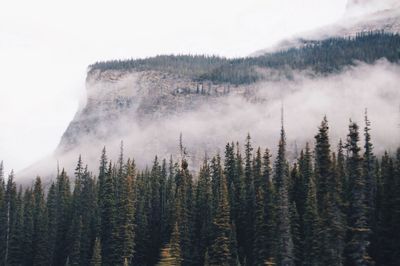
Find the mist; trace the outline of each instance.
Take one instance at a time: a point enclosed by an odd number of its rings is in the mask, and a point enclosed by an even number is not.
[[[151,164],[156,154],[160,158],[179,157],[179,135],[183,135],[183,143],[187,150],[191,170],[196,171],[205,156],[211,157],[217,153],[223,154],[226,142],[239,141],[242,145],[248,133],[251,135],[253,147],[269,148],[274,152],[277,146],[281,125],[281,112],[282,106],[284,111],[284,126],[286,133],[290,160],[295,159],[297,153],[308,142],[312,145],[320,123],[326,114],[330,127],[330,137],[332,150],[336,150],[339,139],[345,141],[350,119],[360,125],[360,134],[362,142],[365,110],[368,109],[368,117],[372,125],[371,134],[376,153],[381,154],[386,150],[393,152],[398,146],[400,138],[399,130],[400,66],[382,60],[372,65],[361,63],[347,68],[340,73],[327,76],[318,76],[310,71],[294,72],[291,78],[260,82],[245,88],[251,92],[250,96],[234,95],[219,98],[215,101],[207,102],[192,111],[144,122],[131,114],[122,116],[111,124],[101,125],[97,132],[108,132],[109,136],[104,140],[104,136],[88,135],[81,139],[78,147],[65,153],[55,155],[18,174],[21,179],[32,178],[34,174],[54,177],[58,165],[65,168],[71,175],[80,153],[92,172],[97,175],[98,164],[102,148],[106,147],[109,159],[116,162],[120,148],[120,142],[123,141],[125,158],[130,157],[135,159],[140,170]],[[271,71],[265,75],[271,75]]]

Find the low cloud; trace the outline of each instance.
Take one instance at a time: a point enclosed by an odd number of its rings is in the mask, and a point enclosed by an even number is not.
[[[315,76],[308,72],[297,72],[289,79],[261,82],[251,86],[252,95],[249,99],[239,96],[220,97],[217,101],[206,103],[194,110],[182,114],[139,123],[136,117],[121,115],[117,121],[97,131],[115,132],[106,140],[93,135],[89,135],[81,139],[82,145],[66,153],[48,158],[19,174],[22,179],[37,174],[48,176],[54,174],[58,163],[70,170],[74,169],[79,153],[92,171],[96,174],[102,147],[106,145],[109,157],[115,161],[118,156],[120,141],[124,141],[125,157],[134,157],[139,167],[143,168],[146,164],[150,164],[156,154],[163,158],[178,155],[179,136],[182,132],[184,144],[187,148],[192,169],[196,170],[197,165],[207,152],[210,156],[218,152],[223,153],[226,142],[233,141],[243,143],[247,133],[251,134],[254,147],[260,146],[274,150],[278,142],[281,119],[281,107],[284,106],[284,122],[291,159],[295,156],[295,147],[302,148],[306,142],[314,143],[314,136],[322,119],[326,115],[329,120],[331,144],[335,147],[340,139],[345,140],[350,119],[359,123],[361,129],[364,124],[364,111],[368,108],[368,115],[372,125],[372,136],[376,153],[381,153],[385,150],[393,151],[397,148],[400,138],[399,132],[400,66],[383,60],[373,65],[369,65],[361,63],[346,69],[340,73],[327,76]]]

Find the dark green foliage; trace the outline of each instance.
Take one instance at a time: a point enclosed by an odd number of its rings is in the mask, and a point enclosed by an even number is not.
[[[231,260],[232,262],[230,247],[231,243],[230,238],[231,234],[230,213],[227,188],[225,176],[221,175],[220,184],[218,192],[219,196],[217,211],[213,221],[213,240],[209,251],[210,253],[209,265],[222,266],[226,266],[231,265]]]
[[[362,173],[362,158],[360,155],[360,149],[358,145],[359,138],[358,125],[352,121],[349,126],[349,131],[347,143],[348,158],[347,161],[347,169],[349,177],[349,187],[351,188],[350,203],[348,211],[348,239],[346,257],[348,265],[368,265],[372,263],[369,255],[368,254],[368,247],[369,243],[368,238],[370,234],[370,230],[367,219],[367,209],[365,203],[365,195],[366,191],[365,184],[365,180]]]
[[[102,265],[101,252],[101,248],[100,239],[96,237],[94,246],[93,248],[92,257],[90,261],[90,265],[93,266],[100,266]]]
[[[180,244],[181,243],[180,238],[179,228],[178,223],[175,223],[171,236],[170,245],[169,243],[170,249],[170,253],[172,260],[172,265],[180,266],[182,263],[182,254]]]
[[[22,243],[21,244],[23,252],[22,261],[23,259],[23,265],[31,265],[33,261],[34,256],[33,252],[33,229],[33,214],[34,204],[33,206],[34,199],[32,191],[29,189],[27,189],[24,194],[23,205],[24,212],[23,215]]]
[[[0,265],[4,265],[6,261],[6,249],[7,241],[6,243],[7,236],[7,232],[8,228],[7,223],[7,209],[6,198],[5,185],[3,167],[3,161],[1,161],[0,164]]]
[[[48,229],[47,220],[47,214],[46,205],[42,183],[40,177],[37,177],[34,186],[33,194],[34,198],[33,223],[33,243],[32,243],[34,247],[33,252],[34,255],[33,260],[33,265],[45,265],[49,263],[48,250],[47,227]]]
[[[275,172],[274,178],[276,190],[276,223],[277,255],[276,260],[278,265],[287,266],[294,265],[293,242],[291,232],[289,205],[288,185],[289,179],[289,169],[286,159],[286,141],[285,132],[282,126],[280,139],[278,149],[278,154],[275,160],[274,170]]]
[[[305,207],[304,220],[304,256],[305,260],[304,261],[305,265],[320,265],[320,253],[321,255],[320,248],[319,238],[320,228],[320,223],[318,213],[316,193],[316,187],[314,178],[312,175],[307,181],[307,198]]]
[[[116,231],[115,194],[114,179],[113,181],[111,162],[108,169],[104,174],[103,184],[100,184],[100,189],[101,193],[99,196],[99,205],[101,221],[101,228],[100,232],[102,253],[101,251],[102,263],[104,265],[114,265],[119,258],[116,258],[116,246],[115,237]]]
[[[262,56],[230,59],[214,56],[168,55],[142,59],[116,60],[104,62],[97,62],[89,67],[89,72],[112,70],[128,70],[133,69],[140,71],[153,70],[167,72],[197,80],[202,86],[208,82],[218,83],[247,84],[255,82],[263,78],[256,69],[263,68],[272,68],[282,71],[281,75],[290,76],[288,69],[295,69],[300,70],[311,69],[319,73],[330,73],[338,71],[349,65],[354,65],[356,61],[362,61],[368,63],[372,63],[381,58],[385,58],[392,62],[397,62],[400,55],[398,49],[400,42],[400,36],[396,34],[380,32],[371,32],[367,33],[359,33],[356,37],[332,38],[320,41],[306,41],[302,47],[266,54]]]
[[[24,253],[21,244],[23,240],[23,217],[22,194],[22,189],[20,189],[17,196],[16,200],[16,204],[14,224],[10,227],[14,229],[8,233],[10,233],[9,237],[9,241],[7,259],[7,265],[21,265],[23,262],[22,258]]]
[[[396,155],[386,152],[379,161],[373,154],[368,118],[366,120],[364,150],[359,147],[358,125],[350,123],[348,139],[344,147],[340,141],[337,155],[331,151],[326,117],[316,136],[314,159],[308,143],[296,161],[286,155],[286,141],[283,127],[273,170],[271,166],[271,155],[268,149],[262,154],[260,148],[253,152],[249,135],[245,143],[243,157],[238,144],[228,143],[225,148],[225,159],[216,154],[210,161],[206,158],[197,175],[193,178],[183,146],[178,165],[170,159],[169,165],[156,157],[151,167],[137,172],[134,160],[124,159],[122,148],[117,164],[110,163],[103,148],[98,178],[92,176],[79,157],[72,194],[68,174],[63,170],[57,174],[57,179],[46,188],[38,177],[32,187],[17,191],[12,172],[5,184],[0,163],[0,247],[1,265],[157,265],[304,265],[381,265],[396,266],[400,264],[400,148]]]
[[[316,160],[315,165],[315,176],[317,187],[317,202],[319,218],[321,229],[320,235],[321,239],[321,261],[327,265],[342,265],[343,237],[344,232],[343,217],[339,197],[340,199],[339,182],[340,178],[335,175],[336,162],[332,162],[337,159],[331,153],[328,132],[329,129],[327,120],[325,116],[319,128],[319,132],[315,137],[316,140],[315,155]]]

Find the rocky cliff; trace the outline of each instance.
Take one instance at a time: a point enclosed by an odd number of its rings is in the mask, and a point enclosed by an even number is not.
[[[348,113],[360,112],[352,103],[358,98],[357,93],[350,97],[348,103],[337,109],[343,98],[349,95],[347,88],[357,91],[367,86],[376,99],[381,97],[383,90],[392,95],[397,93],[398,68],[378,61],[382,58],[395,63],[399,61],[400,35],[382,34],[360,35],[360,32],[380,30],[393,33],[400,32],[399,8],[380,11],[363,18],[348,18],[333,26],[300,39],[296,39],[280,44],[278,52],[270,53],[263,51],[252,57],[232,59],[198,56],[165,56],[136,60],[100,62],[89,67],[86,82],[86,99],[63,135],[50,164],[47,159],[27,170],[25,174],[49,173],[49,168],[54,170],[55,160],[72,170],[79,153],[92,167],[96,167],[102,146],[107,146],[111,158],[117,158],[120,140],[124,141],[127,154],[139,160],[138,164],[143,166],[151,160],[155,154],[165,157],[178,154],[178,143],[180,132],[190,153],[190,164],[196,168],[207,153],[221,152],[226,141],[243,140],[248,132],[252,133],[256,144],[272,146],[276,144],[276,130],[280,125],[279,117],[282,101],[286,102],[291,111],[288,132],[292,132],[291,151],[295,154],[297,144],[302,145],[306,140],[303,135],[312,136],[314,127],[305,132],[304,123],[317,125],[323,113],[347,122]],[[366,97],[359,102],[361,108],[375,104],[375,100],[370,102],[372,97]],[[397,106],[398,103],[388,102],[397,97],[382,98],[382,106]],[[358,70],[359,62],[365,62],[372,67],[363,66]],[[386,80],[384,88],[378,82],[383,76]],[[344,135],[336,132],[338,138]],[[336,39],[338,35],[346,39]]]

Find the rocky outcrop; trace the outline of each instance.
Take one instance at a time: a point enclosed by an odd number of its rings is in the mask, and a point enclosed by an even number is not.
[[[80,140],[90,136],[103,140],[122,132],[118,132],[122,117],[125,123],[133,122],[139,125],[152,121],[181,114],[198,108],[205,103],[212,105],[216,99],[230,95],[246,95],[249,91],[247,86],[235,86],[228,84],[214,84],[210,82],[199,82],[174,74],[155,71],[122,71],[114,70],[104,71],[96,70],[89,73],[86,80],[87,98],[84,107],[79,110],[63,135],[56,153],[64,153],[74,148],[80,144]]]

